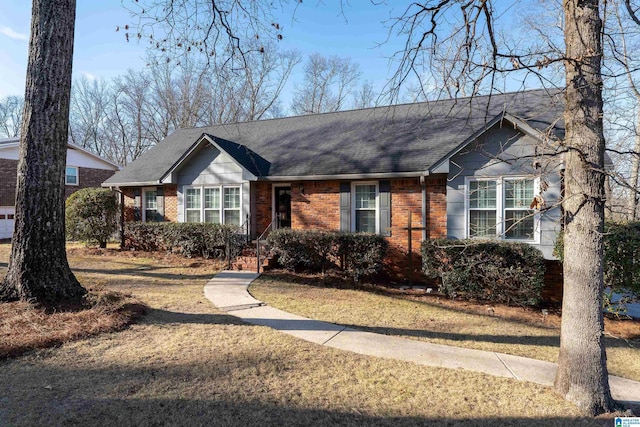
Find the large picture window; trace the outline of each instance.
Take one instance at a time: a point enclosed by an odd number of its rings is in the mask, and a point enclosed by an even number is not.
[[[207,187],[186,187],[184,191],[184,200],[185,222],[202,222],[222,224],[241,225],[241,190],[240,186],[221,186]]]
[[[367,183],[363,184],[354,184],[354,202],[355,224],[354,231],[376,233],[377,231],[377,212],[378,208],[377,199],[378,189],[375,183]]]
[[[472,238],[478,237],[491,238],[495,237],[512,240],[531,241],[537,241],[537,225],[536,212],[529,207],[535,196],[535,187],[537,180],[533,178],[504,178],[492,179],[470,180],[467,186],[467,200],[468,236]]]

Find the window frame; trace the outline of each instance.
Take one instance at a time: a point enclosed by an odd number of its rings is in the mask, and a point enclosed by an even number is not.
[[[521,208],[506,208],[506,182],[510,181],[533,180],[533,197],[540,193],[535,190],[539,189],[540,178],[536,176],[518,175],[509,175],[507,176],[499,176],[465,177],[465,188],[464,192],[465,208],[465,236],[468,238],[493,238],[506,241],[521,242],[533,244],[540,244],[540,212],[534,209],[529,209],[528,206]],[[476,182],[480,181],[496,181],[496,237],[471,237],[470,220],[470,212],[473,210],[483,210],[482,208],[470,208],[470,187],[472,182]],[[506,238],[506,211],[533,211],[533,235],[531,239]]]
[[[68,164],[65,168],[65,185],[75,186],[79,186],[79,167],[75,166],[68,166]],[[73,183],[69,182],[68,177],[74,175],[70,175],[66,172],[70,169],[75,171],[75,181],[77,182]]]
[[[360,210],[375,210],[375,234],[380,234],[380,201],[379,181],[360,181],[351,183],[351,232],[359,232],[357,229],[357,212]],[[358,186],[368,186],[373,184],[375,187],[375,208],[360,209],[356,207],[356,190]]]
[[[243,200],[243,184],[230,184],[228,185],[195,185],[183,186],[182,195],[183,193],[183,205],[182,209],[183,213],[183,222],[187,222],[188,211],[199,211],[199,223],[206,223],[206,212],[218,211],[218,222],[211,222],[209,223],[225,224],[226,215],[226,211],[238,211],[240,224],[237,225],[242,226]],[[239,195],[239,206],[236,208],[225,208],[224,197],[225,189],[229,189],[232,188],[238,189]],[[206,189],[218,189],[218,208],[206,208],[205,199]],[[198,190],[200,200],[200,204],[199,208],[187,208],[187,192],[190,190]]]
[[[193,223],[201,223],[203,219],[203,202],[202,198],[203,194],[203,188],[198,186],[190,186],[184,188],[183,193],[183,203],[184,215],[183,222],[187,223],[193,221],[188,221],[188,212],[193,211],[198,212],[199,216],[199,220]],[[199,206],[196,208],[189,208],[187,203],[189,190],[197,190],[198,194],[198,202]]]
[[[153,221],[149,221],[147,217],[147,210],[153,210],[157,213],[157,187],[150,187],[148,188],[143,188],[141,194],[141,216],[142,222],[155,222]],[[155,209],[147,209],[147,193],[156,193],[154,204],[155,202]]]

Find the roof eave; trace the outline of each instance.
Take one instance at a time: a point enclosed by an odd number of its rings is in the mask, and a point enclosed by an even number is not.
[[[338,180],[352,180],[375,179],[406,178],[415,178],[429,175],[429,170],[421,170],[420,171],[398,172],[391,172],[387,173],[383,172],[377,173],[365,173],[343,174],[310,175],[286,175],[268,176],[259,178],[260,181],[280,182],[295,181],[315,181]]]

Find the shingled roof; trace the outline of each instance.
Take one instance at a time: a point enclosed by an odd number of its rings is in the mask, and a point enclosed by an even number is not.
[[[205,136],[211,140],[259,179],[283,179],[289,177],[359,175],[425,173],[473,138],[503,118],[515,119],[543,135],[562,136],[564,130],[562,122],[563,98],[559,91],[534,90],[513,93],[427,102],[266,120],[177,130],[108,180],[103,185],[138,185],[159,183],[184,155]]]

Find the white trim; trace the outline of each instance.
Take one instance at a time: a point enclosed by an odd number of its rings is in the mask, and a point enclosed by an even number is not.
[[[78,186],[80,185],[79,180],[79,167],[77,166],[66,165],[65,168],[65,185],[74,186]],[[67,175],[67,169],[75,169],[75,175],[76,181],[77,182],[73,183],[68,182],[67,177],[71,175]]]
[[[380,217],[379,194],[379,181],[360,181],[356,182],[351,182],[351,221],[350,228],[352,232],[356,231],[356,202],[356,186],[375,185],[375,234],[380,234]]]
[[[243,177],[247,176],[249,181],[254,181],[258,179],[255,175],[236,160],[236,158],[218,144],[213,136],[206,134],[202,134],[196,141],[159,179],[160,182],[166,184],[170,183],[173,184],[177,184],[173,179],[173,172],[181,166],[186,159],[200,147],[202,143],[206,141],[217,149],[222,153],[224,153],[229,156],[238,167],[240,167],[243,173]]]
[[[541,238],[541,227],[540,229],[541,216],[539,211],[535,211],[533,219],[534,225],[533,240],[517,239],[509,239],[505,238],[505,220],[504,216],[505,208],[505,199],[504,182],[528,179],[533,179],[534,191],[534,196],[537,194],[535,189],[539,189],[540,182],[540,178],[529,175],[505,175],[503,176],[483,176],[479,177],[469,176],[465,177],[464,192],[464,210],[465,232],[465,238],[470,238],[470,214],[469,191],[471,182],[486,181],[496,181],[496,239],[507,241],[522,242],[532,244],[540,244]]]
[[[270,176],[258,178],[260,181],[277,182],[302,181],[343,180],[349,180],[349,181],[365,179],[376,179],[380,180],[384,179],[403,178],[418,178],[421,176],[428,176],[430,171],[420,170],[421,171],[403,172],[377,173],[365,173],[343,174],[311,175],[281,176]]]
[[[146,200],[146,194],[149,192],[155,192],[156,194],[156,213],[157,211],[157,187],[146,187],[141,189],[141,218],[142,222],[147,222],[146,213],[147,209]]]
[[[525,122],[521,120],[509,113],[505,112],[497,115],[484,126],[481,130],[474,133],[446,155],[431,166],[428,170],[432,173],[448,173],[450,159],[461,151],[461,150],[487,132],[497,124],[503,121],[509,122],[513,127],[513,129],[521,132],[539,141],[543,141],[545,137],[544,133],[533,128]]]
[[[186,185],[182,186],[183,201],[181,208],[183,216],[183,222],[187,222],[187,190],[192,189],[198,189],[200,193],[200,223],[205,223],[205,210],[214,210],[213,208],[205,209],[205,190],[214,188],[219,189],[220,204],[219,211],[219,224],[225,224],[225,211],[228,210],[239,211],[239,227],[243,224],[243,183],[235,183],[233,184],[205,185]],[[224,190],[227,188],[235,188],[239,189],[239,202],[240,204],[238,208],[224,208]],[[196,209],[188,209],[192,211]]]

